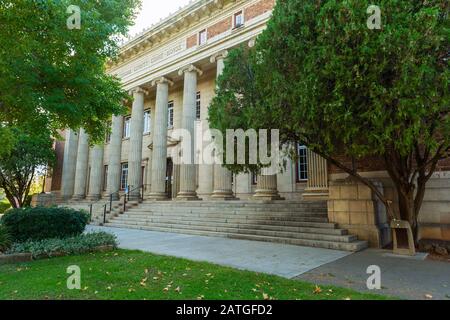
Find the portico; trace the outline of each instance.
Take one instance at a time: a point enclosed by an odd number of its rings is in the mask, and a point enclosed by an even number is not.
[[[304,193],[327,195],[326,163],[310,153],[299,164],[288,160],[286,169],[275,174],[255,176],[250,174],[234,175],[220,164],[195,164],[203,150],[199,150],[202,133],[209,129],[208,116],[208,106],[214,95],[217,79],[222,73],[229,50],[240,45],[253,46],[255,38],[263,29],[275,1],[267,0],[237,2],[239,1],[215,1],[197,2],[176,14],[178,21],[167,20],[124,45],[118,61],[109,65],[110,73],[119,77],[134,99],[128,103],[129,114],[113,116],[111,120],[111,132],[103,145],[88,147],[88,137],[81,128],[76,136],[71,131],[66,148],[64,163],[63,182],[66,198],[81,199],[86,197],[92,200],[111,195],[116,200],[122,192],[129,191],[131,200],[139,198],[143,189],[145,199],[157,201],[166,200],[225,200],[248,199],[261,200],[302,199]],[[235,12],[243,12],[245,19],[243,25],[235,26]],[[184,129],[191,136],[185,137],[177,136],[177,129]],[[177,163],[174,158],[182,161]]]

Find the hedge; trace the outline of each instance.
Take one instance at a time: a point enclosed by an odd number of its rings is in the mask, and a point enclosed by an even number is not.
[[[68,208],[52,207],[53,208],[40,207],[32,208],[12,209],[1,219],[1,223],[5,225],[8,229],[14,242],[22,242],[30,240],[40,240],[52,238],[65,238],[78,235],[84,231],[89,219],[88,213]]]
[[[94,232],[63,239],[48,239],[37,241],[28,241],[26,242],[13,244],[7,254],[27,253],[31,253],[33,258],[44,258],[63,255],[71,255],[85,253],[94,251],[100,247],[108,246],[117,247],[116,237],[112,234],[104,232]]]

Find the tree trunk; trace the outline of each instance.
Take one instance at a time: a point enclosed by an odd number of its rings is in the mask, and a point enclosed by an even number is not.
[[[417,233],[418,229],[416,216],[415,212],[416,212],[415,208],[414,197],[414,188],[410,187],[396,185],[398,196],[399,212],[401,220],[408,221],[410,225],[413,232],[414,238],[416,241],[417,237]]]

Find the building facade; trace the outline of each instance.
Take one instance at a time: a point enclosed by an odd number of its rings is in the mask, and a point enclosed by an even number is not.
[[[138,197],[142,191],[146,200],[190,200],[201,201],[224,200],[307,200],[328,201],[328,220],[338,223],[374,246],[382,246],[391,240],[385,211],[368,189],[347,179],[346,175],[328,165],[326,161],[302,146],[298,146],[299,161],[294,162],[286,158],[286,168],[275,175],[232,174],[220,165],[205,164],[195,165],[173,163],[173,155],[179,154],[180,142],[172,133],[181,128],[191,133],[194,146],[198,145],[197,137],[208,128],[208,107],[215,93],[216,79],[221,73],[229,50],[239,46],[253,46],[256,38],[264,29],[275,4],[275,0],[198,0],[191,3],[142,33],[122,46],[118,60],[108,66],[108,72],[120,78],[124,89],[129,91],[134,99],[128,106],[129,114],[125,116],[114,116],[111,120],[111,134],[106,137],[104,144],[90,147],[89,138],[82,129],[78,132],[65,130],[65,142],[58,142],[57,149],[65,149],[57,158],[60,164],[47,186],[47,190],[57,192],[64,201],[87,199],[93,201],[112,195],[117,199],[122,192],[129,191],[132,197]],[[450,163],[444,161],[430,184],[421,219],[423,239],[450,240]],[[395,192],[386,172],[373,161],[368,160],[360,167],[363,174],[377,181],[384,192],[395,200]],[[201,151],[192,147],[187,157],[195,159]]]

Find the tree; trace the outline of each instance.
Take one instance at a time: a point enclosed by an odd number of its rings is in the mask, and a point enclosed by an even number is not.
[[[53,141],[46,131],[31,132],[22,128],[12,128],[16,138],[16,142],[10,153],[5,156],[0,156],[0,188],[4,189],[5,194],[12,207],[19,208],[25,204],[35,177],[38,172],[47,166],[52,164],[55,160],[55,156],[53,148]]]
[[[381,10],[381,29],[369,29],[367,25],[369,1],[363,0],[336,1],[332,0],[307,1],[297,0],[278,1],[266,30],[259,36],[253,49],[249,50],[241,48],[232,52],[226,62],[223,74],[219,79],[217,94],[211,105],[209,114],[212,127],[224,131],[228,128],[255,128],[280,129],[280,144],[291,145],[302,143],[357,180],[370,188],[384,204],[391,217],[408,221],[417,236],[417,220],[423,200],[426,186],[440,160],[449,157],[450,147],[449,84],[449,28],[448,21],[449,2],[444,0],[424,1],[392,0],[376,1]],[[357,169],[358,161],[368,157],[376,157],[382,162],[394,184],[398,195],[399,211],[395,210],[391,202],[375,186],[372,181],[361,176]],[[343,156],[352,161],[343,161]]]
[[[123,101],[129,96],[121,88],[120,82],[116,77],[106,74],[105,65],[108,59],[113,59],[118,51],[117,41],[121,35],[125,35],[140,4],[140,0],[63,0],[59,1],[45,0],[0,0],[0,124],[7,126],[25,125],[38,131],[42,122],[56,135],[56,129],[84,127],[94,141],[98,141],[104,137],[107,120],[114,114],[124,113]],[[81,19],[79,28],[72,28],[77,11],[72,6],[78,6]]]

